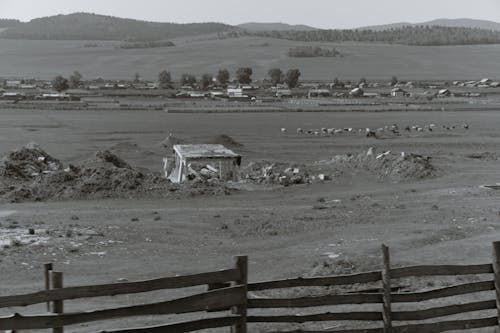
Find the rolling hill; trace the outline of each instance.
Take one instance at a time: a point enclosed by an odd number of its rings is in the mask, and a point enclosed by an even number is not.
[[[391,29],[396,29],[401,28],[407,26],[434,26],[455,27],[476,28],[481,29],[492,30],[496,30],[500,31],[500,23],[492,21],[462,18],[463,19],[438,19],[430,21],[420,23],[416,23],[402,22],[383,25],[361,27],[357,30],[372,30],[379,31]]]
[[[0,39],[1,60],[0,71],[3,77],[37,77],[49,80],[58,74],[67,77],[77,70],[87,79],[102,77],[108,79],[132,79],[137,72],[143,79],[156,80],[159,72],[165,69],[171,72],[173,80],[178,80],[183,73],[191,73],[198,78],[204,73],[216,74],[219,69],[227,68],[233,76],[238,67],[251,67],[254,73],[252,77],[259,80],[267,77],[269,69],[277,67],[285,71],[292,68],[300,69],[303,80],[332,80],[336,77],[342,80],[358,80],[363,77],[369,80],[388,80],[394,75],[403,80],[471,80],[485,77],[500,78],[500,62],[498,55],[500,51],[500,45],[459,46],[439,47],[392,45],[378,43],[344,42],[340,43],[316,42],[309,44],[326,48],[337,48],[344,57],[291,58],[286,55],[291,48],[303,46],[304,42],[258,37],[235,38],[204,40],[185,38],[186,42],[174,40],[176,47],[145,49],[117,49],[118,42],[101,41],[91,42],[92,47],[87,47],[88,41],[20,40]]]
[[[252,22],[241,24],[236,27],[250,31],[287,31],[291,30],[304,31],[318,30],[318,29],[310,26],[304,25],[292,25],[284,23],[268,23]]]
[[[10,26],[0,34],[0,38],[17,39],[48,40],[113,40],[146,41],[170,39],[178,37],[200,35],[224,32],[235,28],[234,27],[219,23],[192,23],[188,24],[166,23],[149,22],[87,13],[76,13],[65,15],[59,15],[35,19],[28,22],[23,22]]]

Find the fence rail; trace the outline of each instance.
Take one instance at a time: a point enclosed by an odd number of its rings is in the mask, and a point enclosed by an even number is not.
[[[361,322],[377,322],[383,324],[376,328],[361,328],[316,330],[303,328],[296,330],[267,331],[271,333],[405,333],[429,332],[434,333],[456,330],[498,326],[500,322],[500,242],[494,242],[493,247],[493,264],[467,265],[426,265],[392,268],[390,264],[389,247],[382,246],[382,270],[354,274],[322,277],[298,278],[248,283],[248,264],[246,256],[237,257],[233,268],[212,272],[132,282],[70,287],[62,287],[62,272],[50,272],[52,264],[45,264],[45,291],[0,297],[0,308],[28,306],[43,303],[52,304],[52,312],[36,315],[24,315],[16,313],[10,316],[0,318],[0,329],[15,332],[20,330],[51,329],[56,333],[63,332],[63,327],[78,324],[122,318],[155,315],[172,315],[186,313],[218,312],[231,311],[222,316],[207,318],[198,317],[190,321],[154,326],[101,331],[100,333],[123,333],[190,332],[204,329],[231,327],[233,333],[246,333],[248,325],[286,323],[291,327],[298,324],[328,322]],[[207,291],[171,300],[81,312],[63,312],[63,302],[76,299],[134,294],[169,289],[185,288],[208,285]],[[400,278],[447,276],[460,276],[473,275],[475,281],[422,291],[410,292],[396,292],[392,282]],[[265,290],[316,287],[347,286],[377,283],[380,287],[374,292],[361,291],[346,293],[333,293],[320,296],[292,297],[267,297]],[[414,310],[394,310],[394,305],[423,302],[440,299],[439,306],[428,306]],[[300,309],[308,308],[311,314],[277,313],[275,309]],[[443,320],[438,318],[468,313],[469,319]],[[355,305],[370,305],[370,311],[351,311]],[[336,306],[336,312],[327,311],[330,306]],[[342,311],[344,305],[349,305],[349,311]],[[496,316],[485,317],[485,311],[491,315],[496,312]],[[256,296],[255,292],[263,292],[264,296]],[[474,294],[473,298],[464,295]]]

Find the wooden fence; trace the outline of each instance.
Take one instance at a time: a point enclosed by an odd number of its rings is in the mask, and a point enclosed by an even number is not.
[[[234,268],[200,274],[162,278],[143,281],[72,287],[62,287],[62,273],[51,271],[51,264],[45,265],[46,290],[26,294],[0,297],[0,308],[26,306],[45,303],[53,305],[47,309],[53,312],[37,315],[23,315],[17,314],[7,317],[0,317],[0,330],[15,332],[20,330],[51,329],[55,332],[63,332],[64,326],[121,318],[137,316],[209,312],[224,313],[216,317],[206,318],[166,325],[104,331],[110,333],[190,332],[210,328],[230,327],[233,333],[246,333],[248,328],[256,323],[265,324],[286,323],[290,328],[294,324],[330,322],[373,322],[374,328],[353,328],[341,330],[317,329],[275,330],[271,333],[412,333],[423,332],[432,333],[488,327],[500,327],[500,242],[494,242],[493,247],[493,264],[467,265],[432,265],[391,268],[389,249],[382,245],[383,261],[383,270],[347,275],[288,279],[251,283],[247,281],[248,269],[246,256],[237,257]],[[183,288],[208,285],[208,291],[185,297],[167,301],[83,312],[64,312],[63,302],[74,299],[133,294],[168,289]],[[474,276],[473,282],[452,285],[419,292],[398,292],[394,283],[395,279],[461,275]],[[316,287],[349,286],[358,285],[358,292],[330,293],[325,295],[289,298],[267,297],[265,290]],[[394,310],[395,306],[439,299],[439,305],[416,310]],[[324,312],[325,308],[339,305],[362,306],[369,305],[378,311],[352,311]],[[301,314],[284,314],[270,309],[292,309],[319,309],[317,313]],[[359,285],[377,283],[382,286],[374,290],[359,290]],[[450,316],[461,316],[466,313],[468,319],[443,320],[439,318]],[[476,294],[473,300],[465,300],[469,294]],[[448,306],[443,299],[448,298]],[[458,302],[456,296],[462,297]],[[255,295],[264,292],[260,297]]]

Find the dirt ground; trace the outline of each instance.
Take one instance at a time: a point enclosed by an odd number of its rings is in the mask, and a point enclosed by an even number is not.
[[[491,242],[500,240],[500,192],[483,188],[479,185],[500,183],[500,112],[421,112],[230,114],[170,114],[159,111],[144,112],[38,111],[5,110],[0,113],[0,152],[4,153],[34,141],[65,164],[89,157],[97,150],[110,149],[132,165],[160,172],[161,158],[169,151],[161,144],[171,132],[177,137],[202,142],[221,134],[227,134],[242,145],[232,148],[243,155],[243,164],[265,160],[310,165],[340,154],[365,152],[372,146],[379,152],[414,153],[429,156],[436,170],[431,177],[398,181],[380,178],[365,170],[346,170],[329,181],[283,187],[276,186],[247,185],[230,194],[159,198],[112,199],[7,203],[0,206],[0,229],[3,235],[15,235],[19,241],[0,248],[1,285],[0,295],[37,291],[43,287],[42,268],[44,262],[54,262],[56,269],[65,272],[65,286],[135,280],[225,268],[232,265],[232,255],[244,254],[249,256],[249,278],[251,282],[269,279],[362,271],[381,268],[381,243],[390,246],[393,265],[422,264],[470,264],[491,262]],[[378,139],[349,134],[332,136],[296,135],[296,128],[311,129],[326,127],[375,128],[393,124],[425,126],[432,123],[441,129],[431,132],[401,131],[401,135]],[[105,323],[74,327],[74,331],[107,328]],[[39,237],[32,243],[22,240],[31,227]],[[105,302],[94,301],[84,306],[103,306]],[[4,309],[0,314],[8,314],[23,309]],[[125,298],[115,298],[122,304],[133,301]],[[451,130],[444,130],[441,125],[457,127]]]

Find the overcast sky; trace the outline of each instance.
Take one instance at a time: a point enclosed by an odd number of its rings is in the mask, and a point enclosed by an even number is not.
[[[235,24],[250,22],[284,22],[294,24],[306,24],[321,28],[349,28],[370,25],[400,22],[410,22],[415,23],[440,18],[468,18],[485,19],[500,22],[500,0],[331,0],[316,0],[312,1],[296,0],[191,0],[187,1],[176,0],[13,0],[0,0],[0,18],[17,18],[25,21],[38,17],[70,13],[79,11],[161,22],[201,22],[214,21]]]

